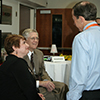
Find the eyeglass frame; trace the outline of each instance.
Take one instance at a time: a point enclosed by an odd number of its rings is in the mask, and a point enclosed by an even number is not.
[[[35,40],[39,41],[39,37],[31,37],[30,39],[35,41]]]

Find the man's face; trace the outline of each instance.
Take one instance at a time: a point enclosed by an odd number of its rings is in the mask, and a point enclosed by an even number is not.
[[[37,48],[39,42],[39,38],[36,32],[31,32],[29,35],[29,36],[26,41],[27,42],[29,46],[29,50],[32,51]]]
[[[96,19],[97,24],[100,26],[100,19]]]
[[[74,21],[75,26],[80,30],[78,31],[83,31],[83,27],[80,16],[77,20],[77,18],[78,17],[74,16],[74,11],[72,9],[72,17]]]

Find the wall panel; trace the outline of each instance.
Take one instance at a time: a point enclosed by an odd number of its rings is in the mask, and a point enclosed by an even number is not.
[[[72,43],[74,36],[78,33],[78,29],[75,27],[72,17],[71,12],[72,10],[70,9],[37,9],[36,14],[36,28],[39,33],[40,40],[39,43],[39,47],[51,47],[52,43],[52,15],[62,15],[62,47],[60,48],[67,48],[71,47],[70,48],[72,47]],[[43,10],[49,10],[52,12],[48,14],[40,14],[40,11]],[[62,51],[65,52],[65,51],[66,50]]]

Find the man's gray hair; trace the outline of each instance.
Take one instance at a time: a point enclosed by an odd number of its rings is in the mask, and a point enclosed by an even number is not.
[[[25,29],[22,33],[22,37],[23,35],[26,39],[27,41],[27,37],[28,38],[30,33],[32,32],[36,32],[39,38],[38,32],[34,29],[27,28],[29,29]]]

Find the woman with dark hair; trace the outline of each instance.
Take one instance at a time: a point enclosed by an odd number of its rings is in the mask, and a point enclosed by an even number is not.
[[[29,51],[28,47],[30,46],[24,41],[26,41],[24,37],[20,35],[10,35],[5,39],[4,46],[6,51],[8,55],[6,58],[6,60],[0,67],[0,100],[45,100],[42,94],[38,94],[36,88],[36,82],[35,78],[31,75],[30,70],[29,71],[28,66],[26,62],[23,58],[23,56],[25,56]]]

